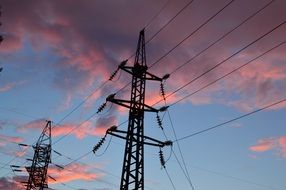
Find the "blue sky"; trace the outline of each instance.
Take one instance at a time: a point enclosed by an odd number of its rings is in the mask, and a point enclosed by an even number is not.
[[[128,119],[128,111],[108,103],[105,110],[87,121],[97,110],[109,94],[116,92],[127,84],[132,79],[125,72],[119,72],[113,80],[100,87],[116,69],[118,64],[129,57],[135,51],[139,32],[145,26],[146,40],[157,34],[146,46],[147,58],[147,65],[157,64],[148,70],[159,77],[171,72],[171,76],[166,82],[167,105],[172,105],[168,110],[170,115],[162,113],[164,131],[169,140],[175,141],[172,123],[178,139],[217,125],[267,106],[286,98],[285,29],[285,0],[252,0],[219,1],[204,0],[191,2],[186,0],[174,1],[97,1],[38,1],[30,0],[25,1],[3,0],[2,7],[1,26],[0,31],[4,38],[0,46],[0,67],[4,68],[0,75],[0,146],[1,150],[0,171],[0,189],[23,189],[19,182],[27,173],[13,173],[9,167],[10,164],[25,166],[30,164],[24,160],[33,156],[33,150],[20,148],[17,143],[33,144],[39,136],[47,118],[52,121],[53,129],[52,133],[53,149],[60,152],[62,156],[52,152],[52,162],[66,167],[63,171],[51,164],[48,173],[58,181],[49,181],[50,189],[105,190],[119,189],[124,149],[124,140],[108,137],[98,152],[102,156],[97,156],[91,153],[77,161],[69,163],[91,151],[110,126],[120,124]],[[286,186],[284,178],[286,153],[285,114],[285,100],[277,105],[214,129],[178,141],[194,189],[233,190],[249,189],[254,190],[283,190]],[[173,187],[159,161],[159,149],[154,147],[145,147],[145,188],[158,190],[173,189],[193,189],[178,162],[182,165],[178,144],[174,141],[173,150],[169,147],[163,148],[165,159],[169,158],[166,164],[166,168],[175,187]],[[155,114],[147,113],[145,119],[145,134],[165,141],[165,137],[157,123]],[[147,83],[146,101],[150,106],[162,98],[160,94],[160,85],[155,82]],[[126,99],[130,97],[130,86],[115,95],[119,98]],[[248,62],[250,63],[204,89],[200,89]],[[217,67],[194,81],[190,81],[213,67]],[[80,104],[83,104],[67,117],[64,117]],[[189,83],[186,87],[171,95],[177,89]],[[160,108],[165,103],[161,102],[154,107]],[[131,57],[127,65],[132,65],[134,61]],[[199,92],[184,99],[188,95],[198,90]],[[126,131],[126,124],[118,126]],[[181,13],[168,23],[182,8]],[[227,7],[216,15],[225,5]],[[216,40],[221,38],[218,42],[212,45]],[[177,44],[181,45],[172,50]],[[157,16],[153,17],[162,8]]]

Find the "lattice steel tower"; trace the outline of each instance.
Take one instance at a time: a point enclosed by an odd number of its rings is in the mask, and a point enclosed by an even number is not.
[[[32,165],[30,167],[26,167],[27,172],[29,173],[29,178],[27,183],[26,181],[26,190],[43,190],[44,188],[48,188],[47,179],[47,172],[49,163],[51,163],[51,121],[47,121],[47,123],[40,136],[35,146],[33,146],[34,150],[34,156],[32,161]]]
[[[107,134],[109,134],[126,140],[125,149],[122,172],[121,182],[120,186],[120,190],[144,190],[144,144],[162,147],[166,145],[170,145],[170,141],[162,142],[157,140],[150,137],[144,136],[144,111],[153,112],[157,112],[161,111],[145,104],[145,92],[146,80],[162,81],[162,79],[148,72],[148,68],[146,64],[145,39],[144,34],[144,29],[140,32],[135,59],[134,66],[125,66],[127,61],[123,62],[119,67],[119,68],[132,75],[131,100],[125,100],[115,99],[115,94],[109,96],[106,100],[127,108],[129,109],[129,120],[128,127],[127,131],[118,130],[114,127],[107,130]]]

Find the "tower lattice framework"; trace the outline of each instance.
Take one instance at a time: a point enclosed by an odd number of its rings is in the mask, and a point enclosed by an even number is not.
[[[30,167],[26,167],[26,169],[29,174],[29,178],[25,185],[26,185],[26,190],[43,190],[44,188],[48,188],[47,177],[47,172],[49,163],[51,163],[51,121],[47,121],[47,123],[40,136],[35,146],[33,146],[34,152],[33,161],[32,159],[32,164]]]
[[[120,69],[132,75],[131,97],[130,100],[126,100],[116,99],[114,94],[108,97],[107,100],[111,102],[127,108],[129,109],[129,118],[127,131],[119,130],[114,128],[107,131],[107,134],[121,138],[126,140],[122,171],[121,181],[120,186],[120,190],[144,190],[144,145],[148,145],[162,147],[166,145],[170,145],[170,142],[162,142],[153,138],[144,135],[144,114],[147,110],[147,112],[157,112],[161,111],[145,104],[145,89],[147,80],[162,81],[163,79],[156,76],[148,72],[148,68],[146,63],[145,40],[144,29],[140,33],[136,51],[135,58],[134,66],[126,66],[127,61],[119,66]]]

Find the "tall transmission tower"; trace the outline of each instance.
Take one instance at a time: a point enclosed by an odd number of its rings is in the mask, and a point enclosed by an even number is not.
[[[43,190],[44,188],[48,188],[47,179],[47,172],[49,163],[51,163],[51,121],[47,121],[47,123],[40,136],[35,146],[33,146],[34,152],[34,156],[32,161],[32,165],[30,167],[26,167],[27,172],[29,173],[29,177],[28,182],[22,182],[26,185],[26,190]]]
[[[140,32],[135,59],[134,66],[125,66],[127,61],[124,62],[118,67],[122,70],[132,75],[131,98],[130,100],[126,100],[116,99],[114,94],[110,95],[106,100],[119,105],[125,107],[129,109],[129,118],[128,127],[127,131],[118,130],[117,127],[111,127],[108,131],[107,129],[107,134],[121,138],[126,140],[124,157],[123,162],[122,174],[121,179],[120,190],[144,190],[144,145],[149,145],[153,146],[162,147],[166,145],[170,145],[173,143],[170,141],[163,142],[147,136],[144,136],[144,112],[153,112],[157,113],[160,111],[164,111],[168,108],[164,107],[159,110],[145,104],[145,89],[147,80],[158,81],[163,82],[161,81],[167,78],[167,77],[160,78],[148,72],[148,68],[146,64],[145,39],[144,29]]]

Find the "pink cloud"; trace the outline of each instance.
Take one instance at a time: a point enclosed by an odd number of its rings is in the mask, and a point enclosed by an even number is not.
[[[106,130],[117,123],[116,118],[115,116],[108,116],[104,117],[101,117],[97,119],[95,125],[93,122],[89,121],[85,122],[80,125],[81,124],[71,123],[62,124],[54,126],[53,125],[52,132],[52,136],[56,137],[58,136],[69,135],[73,135],[79,139],[81,139],[87,136],[101,136],[105,134]],[[39,119],[31,122],[27,124],[20,128],[19,129],[20,132],[27,132],[27,131],[36,129],[38,130],[42,130],[46,123],[47,122],[43,119]]]
[[[26,155],[26,152],[24,151],[18,151],[14,154],[18,157],[22,157]]]
[[[266,138],[258,140],[258,142],[254,145],[248,148],[253,152],[264,152],[272,150],[276,150],[279,151],[280,155],[285,158],[286,158],[286,136],[279,136],[281,137],[276,137]]]
[[[6,52],[14,52],[19,50],[20,48],[21,50],[22,45],[23,41],[22,43],[22,38],[21,38],[18,36],[11,34],[7,34],[9,35],[4,35],[4,39],[1,45],[1,46],[5,46],[5,48],[1,48],[1,51]]]
[[[268,139],[262,139],[257,142],[258,143],[254,145],[249,148],[251,151],[258,152],[263,152],[273,149],[276,145],[275,139],[271,138],[266,138]]]
[[[34,120],[26,124],[19,128],[18,129],[19,132],[28,132],[26,131],[36,129],[39,130],[43,130],[43,129],[46,124],[46,120],[44,119],[37,119],[39,120]]]
[[[79,126],[80,125],[74,124],[65,124],[56,126],[53,130],[53,136],[59,136],[69,134],[70,130],[71,131],[70,135],[71,134],[75,136],[79,139],[81,139],[85,137],[90,135],[93,136],[103,136],[106,132],[107,129],[116,124],[116,118],[113,116],[112,116],[105,118],[98,118],[96,124],[91,123],[93,122],[88,121]],[[81,130],[74,130],[75,128],[79,129]]]
[[[0,179],[0,190],[5,190],[10,189],[17,190],[21,190],[23,189],[23,185],[22,185],[18,182],[13,179],[10,179],[3,177],[1,178]]]
[[[17,86],[21,85],[25,82],[23,81],[19,81],[21,82],[16,82],[8,83],[1,87],[0,88],[0,92],[5,92],[10,90],[16,87]]]
[[[3,6],[7,10],[3,16],[3,28],[7,35],[6,45],[11,52],[18,50],[19,46],[23,47],[25,41],[31,42],[36,52],[44,46],[50,48],[59,61],[53,66],[56,73],[53,79],[55,87],[65,92],[68,98],[66,104],[62,107],[69,106],[71,100],[109,77],[110,74],[128,53],[134,51],[139,29],[138,23],[145,23],[154,11],[149,8],[162,6],[159,2],[145,3],[134,3],[133,7],[148,7],[147,11],[136,11],[137,18],[130,21],[131,9],[122,2],[111,3],[105,2],[82,3],[62,1],[56,3],[51,1],[47,2],[42,1],[18,2],[14,0],[4,0]],[[204,104],[219,103],[245,111],[252,110],[280,98],[285,95],[279,86],[286,80],[285,64],[279,64],[285,61],[285,55],[282,47],[274,53],[270,54],[262,61],[258,61],[221,82],[184,101],[199,105]],[[264,32],[277,23],[284,13],[285,2],[276,2],[269,9],[268,15],[264,14],[257,16],[257,21],[250,27],[246,24],[240,28],[245,31],[242,39],[237,31],[186,66],[168,80],[169,91],[173,91],[214,65]],[[214,24],[206,27],[175,50],[173,55],[167,57],[152,69],[152,74],[164,74],[170,72],[204,48],[212,41],[233,28],[244,16],[238,18],[236,14],[228,14],[227,19],[227,25],[215,24],[216,22],[223,23],[220,19],[214,20]],[[172,23],[172,27],[168,27],[147,45],[149,65],[162,55],[190,32],[184,27],[190,23],[189,17],[193,19],[193,25],[189,28],[194,28],[205,20],[197,12],[192,10],[188,18]],[[187,93],[191,93],[200,86],[217,78],[234,66],[241,64],[279,42],[283,39],[284,31],[279,29],[271,38],[262,40],[264,45],[251,47],[238,56],[234,58],[200,80],[189,86],[174,97],[175,100]],[[147,38],[168,20],[180,3],[174,3],[172,7],[165,10],[159,18],[150,27],[146,32]],[[105,88],[99,91],[86,105],[90,106],[96,100],[103,97],[109,89]],[[213,11],[222,5],[209,3],[205,7]],[[240,7],[250,7],[257,9],[257,3],[245,4],[241,3]],[[101,7],[109,8],[113,14],[106,14]],[[90,24],[88,18],[94,18],[94,24]],[[275,23],[268,19],[276,17]],[[238,8],[234,5],[229,10]],[[285,107],[286,104],[276,108]],[[250,13],[245,12],[245,17]],[[118,87],[122,84],[111,86]]]
[[[79,180],[89,181],[94,180],[102,176],[102,174],[95,173],[88,171],[91,169],[85,165],[77,164],[71,164],[64,169],[60,169],[55,167],[49,167],[48,172],[48,174],[52,177],[56,179],[56,181],[49,179],[49,183],[52,184],[60,183],[64,183],[72,181]]]
[[[283,136],[279,138],[279,145],[281,153],[282,156],[286,158],[286,136]]]
[[[4,135],[0,134],[0,141],[2,144],[3,145],[4,145],[10,142],[17,143],[19,143],[23,141],[23,138],[19,137],[16,137]]]

